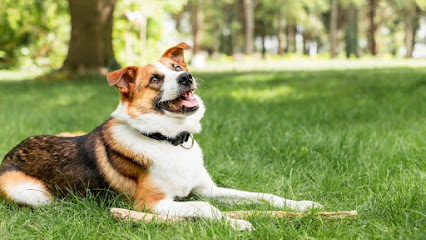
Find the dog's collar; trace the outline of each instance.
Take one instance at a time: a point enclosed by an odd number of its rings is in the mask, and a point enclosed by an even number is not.
[[[180,145],[184,148],[187,149],[193,148],[192,147],[194,143],[194,139],[192,135],[188,132],[184,131],[179,134],[174,138],[170,138],[160,133],[146,133],[139,131],[137,131],[141,134],[147,137],[157,140],[162,141],[166,141],[175,146]],[[189,140],[190,137],[192,140],[191,146],[187,147],[181,145]]]

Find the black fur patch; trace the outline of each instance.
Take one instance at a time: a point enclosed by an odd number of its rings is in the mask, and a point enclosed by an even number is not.
[[[52,192],[57,195],[64,195],[71,189],[84,194],[87,189],[97,190],[100,189],[108,189],[109,186],[101,175],[96,159],[95,150],[95,142],[100,136],[101,129],[103,124],[89,134],[76,137],[63,137],[46,135],[30,137],[24,140],[10,151],[5,157],[0,168],[0,174],[8,171],[17,170],[43,181]]]

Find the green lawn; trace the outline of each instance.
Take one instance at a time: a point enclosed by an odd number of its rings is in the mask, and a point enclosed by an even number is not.
[[[357,210],[360,214],[352,220],[316,220],[311,216],[289,220],[271,220],[263,216],[250,218],[257,231],[249,232],[235,232],[224,223],[200,221],[172,225],[117,222],[111,219],[108,211],[109,207],[130,207],[120,200],[68,198],[49,206],[33,210],[0,201],[0,239],[149,239],[233,239],[237,238],[258,239],[322,239],[369,238],[426,239],[426,69],[419,67],[394,67],[356,69],[293,71],[287,70],[196,73],[202,85],[198,92],[203,98],[207,108],[203,124],[203,132],[195,137],[203,148],[207,168],[218,185],[250,191],[268,192],[292,199],[317,201],[324,205],[325,210]],[[55,134],[65,131],[90,131],[107,119],[118,103],[117,90],[109,87],[105,79],[87,79],[75,82],[66,81],[44,82],[36,80],[20,81],[3,79],[0,83],[0,158],[27,136],[42,134]],[[272,209],[267,206],[229,206],[213,203],[223,210],[248,209]]]

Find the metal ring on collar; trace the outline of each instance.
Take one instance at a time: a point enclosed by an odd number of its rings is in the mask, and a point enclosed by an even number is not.
[[[193,146],[195,141],[193,135],[191,134],[189,135],[192,141],[190,146],[189,147],[185,147],[182,143],[180,146],[185,149],[191,149]]]

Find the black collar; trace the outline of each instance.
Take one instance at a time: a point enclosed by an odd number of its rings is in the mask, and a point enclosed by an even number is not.
[[[163,141],[167,141],[171,144],[175,146],[180,145],[188,141],[189,137],[190,137],[190,133],[185,131],[179,134],[174,138],[170,138],[160,133],[149,133],[151,134],[140,132],[139,130],[139,133],[145,136],[156,140]]]

